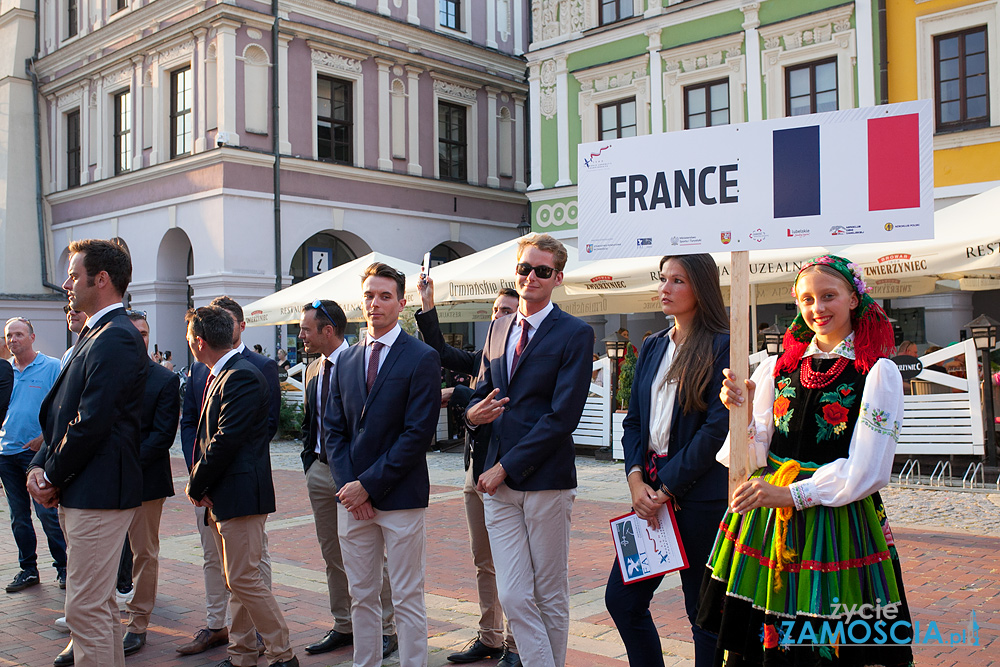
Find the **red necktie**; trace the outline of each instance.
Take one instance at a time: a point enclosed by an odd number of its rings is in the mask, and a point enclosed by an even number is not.
[[[376,377],[378,373],[378,366],[381,348],[386,346],[380,342],[376,341],[372,343],[372,349],[367,370],[366,383],[369,394],[375,382]]]
[[[522,319],[520,323],[522,329],[520,337],[516,345],[511,367],[511,376],[513,375],[518,363],[520,357],[528,343],[528,332],[531,326],[529,322],[525,319]]]
[[[210,372],[210,374],[207,379],[203,393],[201,403],[202,409],[204,406],[204,404],[207,397],[207,393],[210,386],[215,378],[214,374]]]

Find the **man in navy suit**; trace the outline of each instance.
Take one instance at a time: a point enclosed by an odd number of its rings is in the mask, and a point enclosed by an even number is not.
[[[571,513],[577,487],[573,433],[579,423],[590,385],[594,331],[586,322],[565,313],[551,302],[552,289],[561,284],[567,254],[563,244],[545,234],[522,238],[519,246],[515,285],[520,298],[518,313],[493,321],[487,336],[477,388],[465,415],[470,428],[493,424],[485,460],[486,471],[478,478],[478,487],[484,494],[484,512],[497,575],[500,600],[508,618],[523,661],[533,667],[560,667],[565,664],[569,623],[568,551]]]
[[[205,508],[196,506],[196,520],[202,545],[204,561],[203,570],[206,593],[207,627],[199,629],[191,641],[177,648],[177,652],[186,655],[197,654],[228,641],[227,622],[229,593],[226,588],[221,554],[216,548],[214,539],[205,521]],[[234,320],[232,347],[264,375],[269,391],[267,429],[269,443],[277,431],[280,406],[280,389],[276,362],[248,348],[240,339],[245,328],[244,314],[241,306],[229,296],[219,296],[209,304],[218,306],[229,312]],[[182,448],[189,470],[193,465],[197,423],[200,411],[200,402],[210,370],[203,364],[196,362],[192,365],[185,395],[181,421]],[[265,531],[261,567],[261,575],[270,589],[271,581],[271,564]]]
[[[66,621],[73,637],[69,646],[53,661],[56,666],[75,663],[81,666],[124,667],[120,617],[114,595],[121,545],[142,497],[140,450],[141,405],[147,376],[147,359],[142,337],[127,317],[121,301],[131,279],[132,263],[126,249],[111,241],[91,239],[71,242],[67,281],[63,285],[73,309],[85,312],[88,317],[74,351],[40,406],[39,417],[44,441],[28,468],[27,488],[32,497],[44,507],[60,506],[60,523],[67,540],[67,572]]]
[[[424,516],[429,502],[429,478],[425,453],[434,437],[440,406],[440,358],[433,349],[402,331],[397,319],[404,306],[405,276],[382,262],[367,267],[363,283],[363,308],[368,327],[365,343],[343,351],[333,371],[329,399],[324,418],[325,446],[332,475],[339,489],[338,530],[351,595],[355,667],[378,667],[382,660],[382,626],[379,599],[382,582],[382,554],[387,553],[398,639],[401,667],[425,667],[427,663],[427,623],[424,599],[425,552]]]

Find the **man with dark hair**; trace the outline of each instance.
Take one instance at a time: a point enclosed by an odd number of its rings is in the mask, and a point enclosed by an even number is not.
[[[177,652],[186,655],[196,654],[224,643],[229,639],[226,633],[229,592],[226,590],[221,555],[216,551],[215,542],[205,525],[203,508],[196,508],[196,519],[202,544],[204,561],[203,574],[206,593],[207,627],[198,630],[191,641],[177,648]],[[264,374],[269,390],[268,416],[266,427],[269,443],[277,431],[280,406],[280,388],[276,362],[249,349],[241,339],[245,326],[243,308],[230,296],[221,296],[214,299],[210,305],[223,308],[231,316],[231,347]],[[182,450],[189,467],[193,466],[195,432],[200,411],[200,398],[204,392],[209,371],[205,365],[195,362],[191,367],[188,385],[185,394],[181,422]],[[266,531],[263,536],[263,551],[261,561],[261,575],[270,589],[272,576]],[[257,648],[264,650],[262,643]]]
[[[298,661],[290,647],[288,627],[267,582],[261,575],[260,568],[265,522],[268,514],[275,511],[275,498],[269,456],[270,435],[264,424],[269,398],[267,383],[258,369],[232,348],[232,318],[226,310],[215,305],[187,311],[187,341],[195,358],[211,369],[203,394],[196,432],[198,450],[186,492],[193,504],[208,509],[207,520],[218,550],[222,553],[227,586],[232,593],[232,621],[227,662],[236,667],[256,665],[259,657],[255,625],[265,646],[265,655],[271,667],[298,667]]]
[[[594,332],[590,325],[564,312],[551,302],[552,291],[561,283],[567,254],[563,244],[548,234],[521,238],[515,275],[520,307],[515,316],[494,321],[487,335],[477,387],[465,417],[472,429],[492,424],[484,466],[477,485],[484,494],[484,512],[496,569],[499,594],[525,663],[537,667],[561,667],[565,664],[569,629],[568,552],[571,514],[577,486],[573,434],[584,408],[590,385]]]
[[[517,647],[508,625],[504,627],[502,610],[498,596],[494,564],[484,517],[482,492],[476,489],[476,482],[483,469],[490,428],[485,425],[474,433],[466,432],[465,462],[466,476],[463,496],[474,562],[481,615],[478,634],[462,651],[446,656],[449,661],[459,663],[473,662],[489,658],[501,658],[498,667],[516,667],[518,658]],[[475,378],[481,365],[482,351],[470,352],[447,345],[441,332],[434,300],[433,280],[428,276],[422,276],[418,287],[422,306],[414,317],[425,342],[439,352],[442,367],[452,371],[471,375],[473,379],[471,389],[475,390]],[[492,308],[492,321],[514,313],[518,307],[518,294],[513,289],[503,288],[497,295]],[[456,387],[451,399],[452,404],[459,400],[455,395],[464,389],[466,405],[470,397],[470,388]]]
[[[147,629],[156,598],[158,574],[159,528],[165,498],[174,495],[169,451],[177,431],[180,400],[178,376],[153,361],[148,355],[146,361],[148,372],[142,407],[140,454],[143,488],[141,505],[133,518],[128,530],[129,541],[133,557],[133,595],[125,604],[128,615],[127,630],[123,640],[124,652],[126,656],[136,653],[145,645]],[[148,354],[149,328],[144,311],[128,310],[127,315],[141,335]]]
[[[123,667],[122,628],[114,595],[120,550],[111,546],[121,545],[143,494],[139,456],[141,404],[147,375],[147,360],[142,337],[126,316],[121,300],[131,278],[131,260],[122,246],[106,240],[84,240],[71,242],[68,277],[63,285],[72,308],[89,316],[74,351],[40,406],[39,417],[44,439],[29,468],[27,486],[30,494],[44,507],[60,506],[60,521],[68,544],[67,571],[66,621],[73,636],[69,646],[53,661],[57,667],[75,662],[78,666]]]
[[[314,517],[315,529],[325,563],[331,613],[334,619],[334,626],[321,640],[304,648],[310,654],[324,653],[352,643],[351,599],[338,534],[337,507],[337,488],[328,464],[323,435],[323,420],[329,396],[331,379],[339,357],[349,347],[344,337],[347,320],[342,308],[333,300],[317,300],[303,307],[300,322],[299,336],[307,354],[321,354],[306,369],[304,380],[305,392],[303,423],[304,432],[302,458],[305,470],[307,490]],[[383,646],[387,648],[395,639],[395,633],[388,570],[384,567],[381,593]]]
[[[36,534],[31,519],[31,499],[26,488],[27,470],[42,440],[38,416],[41,403],[58,376],[60,368],[57,360],[33,350],[35,336],[30,322],[23,318],[11,318],[5,325],[5,340],[13,355],[12,365],[0,359],[0,376],[10,368],[14,385],[0,390],[0,477],[10,510],[12,532],[17,545],[20,570],[6,589],[6,593],[14,593],[39,583]],[[35,501],[34,509],[45,533],[60,587],[65,589],[66,573],[66,543],[60,528],[57,509],[43,507]]]
[[[73,334],[79,335],[83,328],[86,322],[86,314],[81,311],[75,310],[68,303],[64,308],[68,330]],[[65,351],[60,360],[60,368],[64,367],[75,349],[75,343]]]
[[[425,452],[434,435],[440,406],[440,359],[433,349],[402,331],[397,318],[404,305],[405,276],[385,264],[373,264],[366,269],[363,285],[363,308],[368,330],[365,343],[342,352],[332,373],[330,396],[323,423],[326,450],[334,479],[339,488],[338,528],[346,573],[351,584],[355,667],[379,667],[383,652],[378,592],[382,589],[383,554],[387,554],[395,610],[401,667],[424,667],[427,663],[427,622],[424,598],[425,558],[424,517],[429,499],[429,478]]]

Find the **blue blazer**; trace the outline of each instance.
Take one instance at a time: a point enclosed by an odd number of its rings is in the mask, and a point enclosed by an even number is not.
[[[714,359],[711,379],[706,397],[707,411],[687,414],[682,410],[683,392],[678,392],[674,407],[668,457],[658,459],[658,484],[664,484],[679,500],[698,501],[726,500],[728,492],[728,473],[726,468],[715,459],[728,434],[729,414],[719,398],[724,368],[728,367],[730,338],[728,334],[715,334],[713,342]],[[626,475],[636,464],[644,469],[648,459],[649,429],[653,382],[668,345],[667,329],[648,337],[643,344],[638,358],[627,416],[623,421],[624,434],[622,438]]]
[[[571,433],[577,428],[589,392],[595,334],[590,325],[554,306],[553,310],[543,321],[522,354],[512,378],[508,377],[506,353],[507,342],[516,317],[510,314],[491,323],[483,351],[483,357],[474,395],[469,404],[470,409],[496,388],[500,389],[497,398],[509,397],[504,412],[493,423],[484,465],[485,471],[500,461],[507,474],[505,482],[512,490],[525,491],[568,489],[576,487],[575,449]]]
[[[210,369],[200,362],[194,362],[191,367],[184,397],[180,427],[183,453],[189,472],[193,464],[195,444],[201,401]],[[279,418],[281,394],[276,361],[245,347],[241,356],[254,365],[263,375],[269,390],[267,430],[269,443],[277,431]]]
[[[425,453],[435,437],[441,402],[439,355],[432,348],[402,331],[390,348],[369,394],[366,386],[365,345],[355,345],[341,353],[332,375],[329,401],[324,415],[325,447],[332,476],[339,488],[357,479],[369,495],[374,508],[383,511],[426,508],[429,502],[429,478]]]

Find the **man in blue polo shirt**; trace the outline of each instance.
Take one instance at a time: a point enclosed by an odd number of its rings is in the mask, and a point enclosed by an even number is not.
[[[31,323],[23,318],[16,317],[7,321],[4,330],[6,343],[13,355],[14,384],[6,416],[0,429],[0,476],[10,510],[12,531],[18,547],[20,570],[6,589],[6,593],[14,593],[39,583],[36,548],[37,540],[31,517],[31,500],[26,487],[26,473],[31,460],[41,444],[42,432],[39,420],[40,405],[60,372],[59,360],[34,351],[33,346],[35,337]],[[54,563],[60,588],[65,588],[66,574],[66,543],[60,527],[57,508],[47,509],[35,502],[35,513],[42,525]]]

